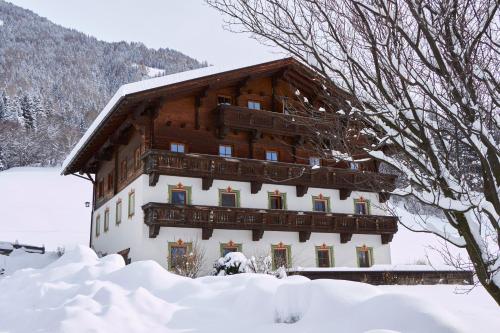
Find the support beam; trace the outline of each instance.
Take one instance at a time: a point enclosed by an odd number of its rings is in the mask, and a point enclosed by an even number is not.
[[[395,234],[382,234],[381,236],[381,240],[382,244],[387,244],[391,242],[393,238],[393,235]]]
[[[206,191],[210,189],[212,186],[213,182],[213,178],[211,177],[202,177],[202,190]]]
[[[154,171],[149,174],[149,186],[156,186],[157,183],[159,179],[159,173]]]
[[[252,181],[251,184],[251,194],[255,194],[259,192],[261,190],[262,186],[262,182]]]
[[[350,196],[352,192],[353,191],[346,189],[340,189],[339,192],[340,196],[340,200],[345,200],[350,197]]]
[[[305,242],[309,240],[311,235],[311,231],[299,231],[299,242]]]
[[[352,239],[352,235],[354,234],[351,233],[340,233],[340,239],[342,244],[344,244],[348,242]]]
[[[160,229],[160,225],[156,224],[151,224],[153,225],[149,225],[149,238],[156,238],[158,236]]]
[[[306,193],[307,195],[308,187],[307,185],[306,185],[296,185],[296,193],[297,197],[303,197]]]
[[[386,192],[380,192],[379,195],[379,201],[380,203],[384,203],[388,201],[391,195],[390,193]]]
[[[202,228],[202,240],[207,240],[211,238],[213,233],[213,228]]]
[[[201,96],[199,95],[198,94],[195,98],[195,129],[200,129],[200,114],[201,100]]]
[[[264,230],[262,229],[253,229],[252,232],[252,240],[254,241],[258,241],[263,238]]]

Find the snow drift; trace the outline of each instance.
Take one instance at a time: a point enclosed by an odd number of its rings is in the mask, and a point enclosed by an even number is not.
[[[293,277],[280,280],[268,275],[242,274],[223,277],[209,277],[190,279],[171,274],[152,261],[136,262],[126,266],[119,255],[110,255],[100,259],[88,248],[81,246],[67,252],[62,257],[41,269],[22,269],[0,279],[0,332],[78,332],[87,331],[110,332],[179,332],[183,331],[212,332],[237,328],[241,332],[315,332],[319,331],[351,333],[382,331],[426,333],[465,332],[461,319],[442,307],[422,299],[391,290],[355,282],[323,280],[312,281],[301,277]],[[420,286],[430,288],[437,286]]]

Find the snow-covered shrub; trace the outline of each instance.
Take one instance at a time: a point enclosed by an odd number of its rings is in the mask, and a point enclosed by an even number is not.
[[[228,275],[232,275],[241,273],[252,272],[248,267],[250,260],[246,258],[244,254],[240,252],[231,252],[220,258],[214,263],[214,268],[213,275],[217,275],[221,276]]]
[[[59,256],[57,257],[62,257],[64,255],[65,251],[65,247],[57,247],[56,252],[56,254]]]
[[[249,271],[253,273],[268,274],[272,273],[272,260],[271,256],[267,255],[262,255],[260,256],[256,256],[258,257],[253,256],[249,259],[248,266]]]

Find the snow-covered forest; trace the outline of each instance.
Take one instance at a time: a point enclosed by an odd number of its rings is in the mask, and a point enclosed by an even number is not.
[[[100,41],[77,31],[59,26],[31,12],[0,0],[0,104],[0,170],[16,166],[39,165],[55,165],[61,162],[72,147],[111,96],[122,84],[147,78],[156,75],[167,74],[200,67],[206,65],[179,52],[169,49],[149,49],[140,43],[111,43]]]

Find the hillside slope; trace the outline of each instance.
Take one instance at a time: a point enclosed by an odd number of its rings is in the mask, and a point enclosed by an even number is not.
[[[120,85],[150,77],[178,72],[200,67],[205,65],[181,53],[170,49],[149,49],[139,43],[111,43],[100,41],[77,31],[59,26],[29,11],[0,0],[0,84],[0,169],[24,165],[54,165],[60,163],[64,156]]]

